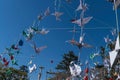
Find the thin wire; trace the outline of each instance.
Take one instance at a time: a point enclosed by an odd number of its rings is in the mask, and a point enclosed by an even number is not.
[[[58,11],[60,11],[61,4],[61,0],[59,0],[58,7]]]
[[[57,0],[55,0],[54,3],[54,8],[56,12],[57,3]]]
[[[93,17],[93,21],[94,19],[95,21],[100,23],[101,24],[111,27],[114,27],[110,25],[109,24],[102,21]],[[69,7],[74,10],[77,9],[72,6],[66,5]],[[87,16],[89,16],[88,14]],[[71,16],[70,15],[70,17],[71,17]]]
[[[70,18],[74,18],[73,17],[70,13],[68,9],[66,7],[62,6],[67,13]]]
[[[98,30],[96,29],[100,30],[107,29],[112,29],[112,27],[98,27],[94,28],[85,28],[83,29],[92,30]],[[75,28],[63,28],[59,27],[61,28],[47,28],[50,30],[71,30]],[[80,28],[76,28],[76,30],[80,30]]]
[[[78,63],[80,63],[80,59],[81,49],[79,49],[78,58]]]

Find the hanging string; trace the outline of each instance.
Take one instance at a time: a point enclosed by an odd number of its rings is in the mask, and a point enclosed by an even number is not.
[[[54,3],[54,8],[56,12],[57,3],[57,0],[55,0]]]
[[[59,0],[58,7],[58,11],[60,11],[61,4],[61,0]]]
[[[117,32],[119,36],[119,26],[118,19],[117,8],[116,7],[115,0],[114,1],[114,8],[116,8],[115,10],[116,20]]]
[[[85,28],[83,29],[92,30],[106,30],[104,29],[108,30],[113,28],[111,27],[98,27],[96,28]],[[63,28],[59,27],[61,28],[47,28],[50,30],[73,30],[75,28]],[[81,30],[78,28],[76,28],[76,30]]]
[[[92,19],[95,21],[100,23],[101,24],[105,25],[109,27],[114,27],[110,25],[111,24],[106,23],[103,21],[93,17]],[[68,15],[72,18],[72,16],[68,10],[69,9],[64,9],[66,10]],[[65,5],[74,10],[77,9],[75,8],[72,6],[71,6],[64,4]],[[89,16],[88,14],[87,16]],[[105,29],[107,29],[106,27]],[[84,1],[83,0],[83,2],[84,2]],[[64,8],[65,8],[65,7],[64,6]],[[85,13],[85,15],[86,15],[86,14]]]
[[[76,24],[74,24],[73,33],[73,39],[74,39],[76,31]],[[77,14],[75,11],[75,19],[77,15]]]
[[[79,49],[78,58],[78,65],[80,62],[80,58],[81,50],[83,49]]]

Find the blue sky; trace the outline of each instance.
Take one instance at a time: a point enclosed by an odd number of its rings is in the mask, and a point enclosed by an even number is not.
[[[24,40],[24,46],[21,47],[21,51],[22,53],[16,56],[17,59],[20,67],[20,65],[25,65],[29,62],[30,58],[31,55],[35,54],[34,50],[33,50],[29,44],[30,43],[26,41],[23,36],[21,36],[23,30],[25,30],[31,26],[32,26],[35,20],[37,24],[37,16],[42,13],[49,7],[52,14],[54,12],[54,8],[55,8],[54,4],[54,0],[0,0],[0,29],[0,44],[1,44],[0,48],[0,52],[4,51],[6,47],[8,47],[12,44],[17,42],[20,38]],[[48,47],[44,50],[37,56],[33,59],[33,63],[37,64],[37,67],[42,66],[46,67],[43,71],[43,73],[42,80],[44,80],[46,75],[45,72],[51,69],[54,71],[54,68],[58,63],[61,59],[63,54],[69,52],[67,51],[72,50],[74,51],[77,56],[79,52],[78,48],[67,43],[64,41],[72,39],[72,35],[74,34],[69,32],[74,25],[70,21],[74,16],[75,10],[79,4],[79,0],[72,0],[72,2],[68,4],[65,0],[61,0],[61,4],[59,10],[64,13],[61,17],[61,21],[56,21],[54,16],[51,15],[47,17],[41,21],[39,26],[37,27],[41,28],[43,27],[49,29],[50,31],[48,34],[43,36],[39,35],[34,36],[33,40],[37,43],[37,46],[47,45]],[[99,48],[102,44],[104,47],[105,43],[103,37],[105,37],[109,34],[111,37],[110,31],[116,26],[115,19],[115,14],[113,10],[112,9],[112,4],[108,2],[105,0],[85,0],[85,1],[88,5],[88,9],[86,13],[85,14],[86,18],[88,16],[93,16],[93,18],[89,23],[84,26],[85,27],[84,31],[85,35],[85,42],[90,44],[94,46],[94,48],[90,49],[83,48],[82,51],[80,58],[82,59],[79,59],[83,62],[87,59],[89,59],[89,56],[85,56],[96,51],[96,47]],[[39,69],[36,70],[36,71],[31,74],[29,74],[30,78],[30,80],[36,80]],[[80,33],[76,33],[75,38],[78,42],[80,34]],[[77,18],[79,18],[80,12],[77,12]],[[79,26],[75,25],[77,29],[80,30]],[[54,61],[51,65],[50,61],[52,60]],[[57,29],[57,28],[61,28],[62,29]],[[66,29],[66,28],[70,28],[71,29]],[[119,10],[118,13],[120,13]],[[17,66],[12,66],[15,67]]]

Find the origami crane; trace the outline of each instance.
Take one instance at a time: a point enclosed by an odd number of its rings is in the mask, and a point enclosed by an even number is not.
[[[73,45],[76,45],[78,42],[76,40],[72,39],[72,40],[65,41]]]
[[[33,47],[36,53],[40,53],[43,49],[47,48],[47,46],[36,47],[36,45],[33,41]]]
[[[18,65],[17,61],[14,59],[12,61],[13,66],[14,65]]]
[[[108,0],[108,1],[113,3],[114,4],[113,9],[114,10],[116,10],[119,6],[120,8],[120,0]],[[114,3],[115,1],[115,5]]]
[[[29,65],[29,72],[31,73],[37,69],[36,64],[32,64],[34,65],[31,67]]]
[[[28,65],[32,64],[32,60],[30,60],[28,64]]]
[[[114,37],[117,33],[117,30],[115,29],[114,28],[111,32],[111,33]]]
[[[36,31],[37,34],[41,34],[44,35],[48,33],[50,31],[43,28],[40,30]]]
[[[34,27],[31,27],[27,29],[28,34],[33,34],[34,32]]]
[[[81,18],[77,20],[71,22],[77,24],[82,27],[90,21],[93,17],[88,17],[84,18]]]
[[[44,16],[46,16],[50,15],[50,11],[49,6],[45,12],[44,11]]]
[[[92,46],[88,44],[84,43],[77,43],[78,48],[81,49],[83,47],[88,48],[92,48]]]
[[[43,18],[43,15],[41,14],[39,16],[38,14],[38,19],[40,22]]]
[[[75,77],[77,76],[81,76],[80,75],[82,71],[80,66],[74,63],[74,61],[71,61],[69,66],[71,75]]]
[[[61,12],[54,11],[56,12],[51,14],[53,15],[57,18],[55,19],[59,21],[61,20],[59,17],[64,14]]]
[[[13,60],[14,58],[13,54],[12,56],[11,54],[10,59]]]
[[[77,11],[81,10],[86,11],[87,7],[87,4],[85,4],[81,1],[83,0],[80,0],[80,3],[76,10]]]
[[[84,39],[85,34],[84,33],[81,37],[80,35],[79,43],[82,43]]]
[[[4,66],[8,66],[9,62],[10,61],[8,61],[4,58],[3,57]]]
[[[28,41],[32,39],[33,38],[33,34],[31,33],[26,33],[24,30],[23,32],[23,37],[24,35],[27,41],[28,39]]]
[[[76,46],[80,49],[83,47],[89,48],[93,47],[91,45],[81,42],[83,43],[80,43],[78,42],[73,39],[71,40],[69,40],[65,42],[71,43],[71,44]]]
[[[104,38],[105,42],[107,43],[112,41],[113,40],[109,39],[109,36],[105,37]]]
[[[18,45],[13,44],[11,47],[12,48],[10,49],[19,50]]]

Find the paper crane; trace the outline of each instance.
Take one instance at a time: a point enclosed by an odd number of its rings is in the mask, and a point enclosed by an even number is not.
[[[91,73],[90,78],[90,80],[94,80],[95,76],[95,74]]]
[[[10,49],[19,50],[18,45],[13,44],[11,47],[12,48]]]
[[[32,64],[32,60],[30,60],[28,64],[28,65]]]
[[[88,44],[84,43],[78,43],[77,45],[80,50],[82,47],[88,48],[92,48],[92,46]]]
[[[47,48],[47,46],[36,47],[36,45],[33,41],[33,46],[32,46],[34,49],[36,53],[40,53],[43,49]]]
[[[53,15],[57,18],[55,19],[59,21],[61,20],[59,17],[64,14],[61,12],[54,11],[56,12],[51,14]]]
[[[82,43],[84,39],[85,34],[84,33],[81,37],[80,35],[79,43]]]
[[[90,21],[93,17],[87,17],[85,18],[81,18],[77,20],[72,21],[72,23],[78,24],[78,25],[82,27]]]
[[[108,34],[107,37],[104,37],[105,42],[107,43],[113,41],[109,38]]]
[[[12,61],[13,66],[14,65],[18,65],[17,61],[14,59]]]
[[[117,56],[120,49],[120,48],[119,35],[118,36],[116,42],[115,49],[114,50],[109,52],[110,57],[110,61],[111,67],[112,67]]]
[[[37,69],[36,64],[32,64],[34,65],[31,67],[29,65],[29,72],[31,73]]]
[[[76,40],[72,39],[72,40],[65,41],[73,45],[76,45],[78,42]]]
[[[10,59],[13,60],[14,58],[13,54],[12,56],[11,54]]]
[[[48,33],[50,31],[43,28],[40,30],[36,31],[37,34],[41,34],[44,35]]]
[[[117,33],[117,30],[115,29],[114,28],[111,32],[111,33],[114,37]]]
[[[78,76],[80,76],[82,71],[80,66],[74,63],[74,61],[70,62],[69,68],[70,68],[71,75],[75,77]]]
[[[88,44],[82,42],[80,43],[73,39],[71,40],[65,41],[67,42],[78,47],[80,49],[83,47],[87,48],[91,48],[92,46]]]
[[[22,34],[23,34],[23,37],[24,35],[27,41],[28,39],[28,41],[32,39],[33,35],[32,33],[26,33],[24,30]]]
[[[50,11],[49,6],[45,12],[44,11],[44,16],[46,16],[50,15]]]
[[[113,3],[113,5],[114,3],[113,10],[116,10],[119,6],[120,8],[120,0],[113,0],[108,0],[108,1]],[[114,2],[114,1],[115,1],[115,5]]]
[[[31,27],[27,29],[28,34],[33,34],[34,32],[34,31],[33,27]]]
[[[81,10],[86,11],[87,7],[87,6],[86,2],[85,4],[81,1],[83,0],[80,0],[80,3],[76,10],[77,11]]]
[[[37,17],[40,22],[43,18],[43,15],[41,14],[39,15],[37,16],[39,17]]]
[[[3,57],[4,66],[8,66],[9,62],[10,61],[8,61],[4,58]]]
[[[108,59],[104,59],[104,67],[110,68],[109,67],[111,66],[109,64],[109,60]]]
[[[87,75],[85,76],[84,76],[83,80],[88,80],[88,75]]]

